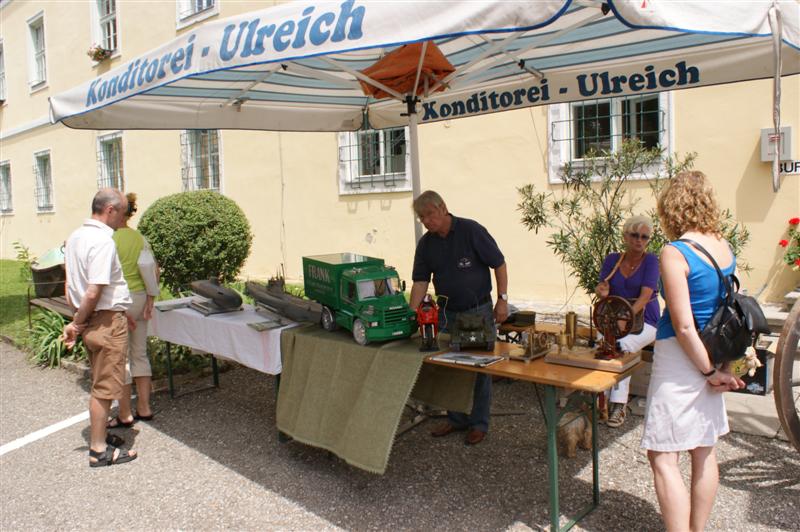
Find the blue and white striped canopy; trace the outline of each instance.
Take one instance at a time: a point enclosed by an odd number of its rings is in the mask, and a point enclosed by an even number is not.
[[[360,129],[367,116],[371,127],[380,128],[409,124],[406,95],[397,93],[380,101],[364,95],[358,81],[381,85],[359,72],[402,44],[433,41],[457,70],[438,82],[422,84],[416,108],[418,120],[422,123],[544,104],[656,92],[775,77],[777,51],[782,55],[782,75],[800,74],[800,4],[795,0],[609,0],[449,1],[445,2],[342,0],[335,2],[295,2],[208,23],[51,100],[51,118],[75,129],[242,129],[296,131],[339,131]]]

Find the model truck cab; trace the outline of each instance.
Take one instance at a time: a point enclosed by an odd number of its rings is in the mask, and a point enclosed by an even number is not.
[[[403,294],[405,286],[393,267],[385,265],[383,259],[348,253],[338,253],[303,257],[304,290],[307,297],[322,304],[321,326],[330,331],[340,327],[352,331],[355,342],[364,345],[372,341],[381,341],[409,337],[416,329],[416,315],[409,307]]]

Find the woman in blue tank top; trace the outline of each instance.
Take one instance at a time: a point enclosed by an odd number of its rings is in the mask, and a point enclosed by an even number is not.
[[[658,211],[662,227],[672,242],[661,251],[660,266],[666,309],[658,323],[652,373],[648,393],[642,447],[647,449],[661,511],[667,530],[703,530],[710,514],[718,484],[718,469],[714,445],[729,429],[722,392],[741,388],[745,384],[724,366],[719,368],[713,366],[696,330],[704,326],[719,305],[723,288],[713,265],[689,244],[675,241],[680,238],[695,241],[708,250],[726,275],[735,270],[735,258],[720,233],[718,208],[711,188],[704,174],[695,170],[677,174],[658,199]],[[689,451],[692,465],[692,481],[690,491],[684,483],[679,468],[680,451]]]

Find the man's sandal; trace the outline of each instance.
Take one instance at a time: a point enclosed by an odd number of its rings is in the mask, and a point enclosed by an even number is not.
[[[109,445],[104,451],[100,452],[90,449],[89,453],[90,457],[90,467],[94,468],[121,464],[132,461],[138,458],[138,454],[129,455],[128,451],[117,448]],[[91,457],[96,460],[92,462]]]
[[[131,428],[137,420],[134,417],[130,422],[126,422],[122,421],[120,417],[116,416],[115,418],[107,421],[106,429],[125,428]]]
[[[138,411],[134,413],[133,417],[134,421],[149,421],[153,420],[154,416],[152,412],[151,414],[146,416],[144,415],[139,415]]]

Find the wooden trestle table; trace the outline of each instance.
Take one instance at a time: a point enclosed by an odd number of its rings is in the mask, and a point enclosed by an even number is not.
[[[431,360],[429,356],[424,363],[456,367],[469,371],[535,383],[544,386],[544,414],[547,432],[547,454],[549,489],[549,511],[552,531],[568,530],[599,505],[600,498],[599,479],[598,418],[597,395],[611,388],[618,382],[632,374],[641,363],[635,365],[623,372],[619,373],[546,363],[543,357],[527,362],[505,359],[489,366],[481,368],[436,361]],[[593,432],[592,437],[593,491],[592,502],[571,519],[562,527],[560,523],[559,493],[558,488],[558,458],[556,436],[558,421],[565,412],[576,407],[576,402],[583,400],[579,394],[572,394],[567,404],[560,412],[557,408],[557,388],[564,388],[585,392],[591,396],[591,420]],[[498,341],[495,346],[494,354],[519,354],[523,352],[521,346]],[[486,352],[468,350],[470,353],[491,354]]]

